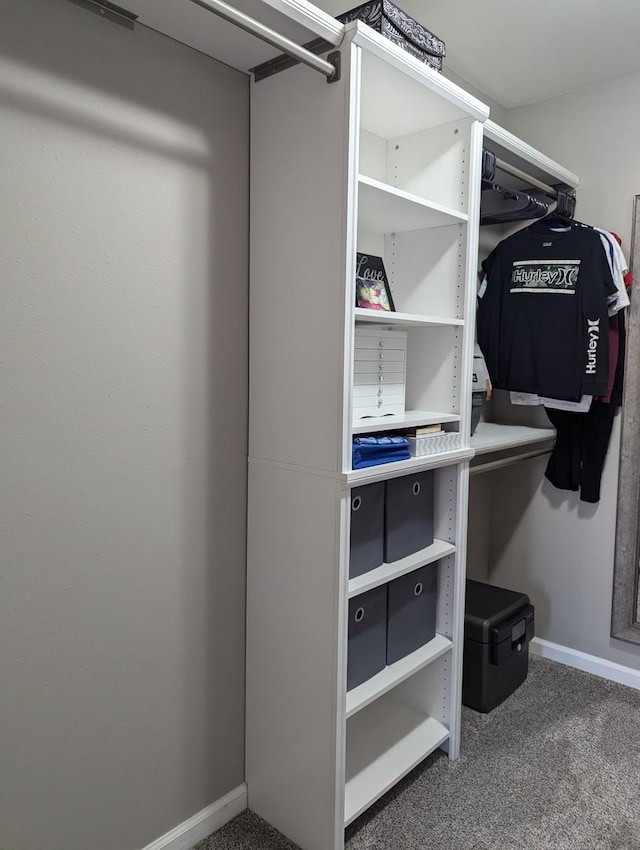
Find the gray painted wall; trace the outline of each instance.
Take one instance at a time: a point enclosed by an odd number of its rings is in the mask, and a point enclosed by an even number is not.
[[[490,119],[501,126],[506,126],[508,110],[503,106],[476,87],[475,85],[462,77],[449,67],[446,58],[445,61],[443,75],[477,98],[489,107],[491,111]]]
[[[598,507],[581,503],[575,494],[557,491],[543,479],[545,461],[534,461],[517,465],[494,475],[491,539],[492,580],[530,593],[537,606],[536,634],[548,640],[640,669],[640,648],[609,638],[617,489],[619,442],[619,418],[615,426],[603,479],[602,497]],[[583,90],[509,111],[507,128],[577,173],[581,177],[576,218],[616,231],[622,236],[625,253],[629,256],[633,195],[640,192],[640,163],[637,140],[640,129],[640,117],[634,109],[640,84],[640,74],[593,85]]]
[[[245,519],[247,396],[247,311],[249,78],[141,26],[131,33],[63,0],[0,0],[0,510],[0,847],[9,850],[137,850],[243,782]]]

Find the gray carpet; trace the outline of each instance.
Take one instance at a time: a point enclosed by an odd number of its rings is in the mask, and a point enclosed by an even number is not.
[[[532,658],[528,680],[510,699],[487,716],[463,709],[462,757],[453,765],[440,752],[431,756],[347,830],[346,850],[638,850],[640,846],[640,692],[546,661]],[[257,816],[246,812],[197,846],[197,850],[298,850]]]

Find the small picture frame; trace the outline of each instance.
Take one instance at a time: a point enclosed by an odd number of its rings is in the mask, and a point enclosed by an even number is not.
[[[396,312],[388,280],[382,258],[372,255],[358,253],[356,264],[356,306],[365,309],[372,309],[390,312]]]

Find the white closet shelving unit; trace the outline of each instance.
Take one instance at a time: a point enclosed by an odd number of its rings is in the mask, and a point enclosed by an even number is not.
[[[555,430],[549,424],[541,408],[518,407],[510,405],[507,393],[497,391],[491,403],[487,405],[486,416],[487,421],[480,422],[471,440],[476,456],[474,465],[486,463],[486,459],[477,456],[501,452],[501,457],[512,456],[515,462],[521,454],[527,454],[537,447],[543,449],[551,446],[555,437]],[[575,190],[579,184],[579,177],[508,131],[489,120],[483,125],[484,147],[493,152],[499,159],[545,183],[554,186],[558,185]],[[479,240],[480,250],[480,261],[484,259],[493,247],[502,239],[526,225],[526,221],[512,225],[481,227]],[[504,173],[497,172],[496,181],[502,185],[513,188],[526,187],[523,182]]]
[[[250,807],[306,850],[341,850],[346,826],[439,746],[456,759],[459,750],[466,527],[470,450],[469,431],[482,131],[489,110],[477,100],[370,29],[356,23],[346,27],[340,81],[331,84],[300,66],[252,84],[251,355],[247,621],[247,777]],[[348,599],[430,563],[438,566],[437,635],[430,643],[346,693]],[[435,476],[434,543],[419,553],[349,580],[350,488],[431,468]],[[381,419],[352,419],[354,336],[360,322],[370,329],[401,329],[408,334],[405,415]],[[459,434],[458,449],[365,469],[351,469],[352,435],[436,422]],[[354,308],[356,250],[383,256],[398,313],[381,314]]]

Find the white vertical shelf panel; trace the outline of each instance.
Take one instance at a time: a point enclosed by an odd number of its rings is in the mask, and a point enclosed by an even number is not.
[[[346,583],[344,556],[344,524],[341,512],[343,497],[336,479],[291,471],[259,463],[249,463],[247,618],[246,767],[250,808],[306,850],[323,850],[342,847],[342,806],[337,799],[343,783],[344,687],[344,637],[342,620],[346,621],[343,587]]]
[[[446,653],[410,678],[399,685],[390,695],[396,703],[402,705],[408,709],[433,718],[450,732],[447,738],[446,748],[450,751],[451,747],[450,742],[451,730],[449,726],[451,719],[455,721],[460,712],[460,706],[456,704],[452,696],[452,683],[451,672],[452,668],[451,653]]]
[[[389,140],[387,147],[388,155],[387,182],[398,188],[465,213],[467,209],[468,189],[469,131],[472,119],[466,118],[460,120]]]
[[[469,196],[467,238],[464,273],[465,308],[464,313],[469,319],[462,338],[462,358],[459,371],[461,399],[460,403],[461,429],[464,436],[464,445],[469,445],[471,425],[472,377],[475,329],[470,317],[475,317],[477,289],[478,251],[481,181],[481,169],[483,142],[483,128],[479,122],[474,122],[471,127],[469,164],[467,174]],[[464,509],[466,513],[468,503],[464,502]]]
[[[406,398],[407,407],[411,409],[433,409],[453,413],[460,413],[461,387],[460,380],[461,370],[463,329],[455,327],[433,327],[428,329],[410,328],[408,334]]]
[[[343,402],[341,412],[341,451],[339,455],[339,465],[344,475],[352,469],[352,442],[351,421],[353,417],[353,401],[355,334],[354,314],[355,304],[356,251],[358,236],[359,183],[360,155],[362,72],[362,51],[352,44],[348,46],[350,71],[349,90],[349,99],[347,168],[347,213],[345,223],[346,240],[342,250],[347,270],[345,286],[343,363],[340,374]]]
[[[457,466],[448,466],[438,470],[435,480],[435,493],[434,538],[453,544],[457,543],[458,526],[456,520],[458,507],[457,490]]]
[[[351,297],[355,258],[349,233],[349,211],[354,204],[355,180],[348,177],[355,144],[350,145],[350,52],[343,49],[343,78],[330,86],[321,76],[299,66],[252,85],[251,272],[250,307],[250,456],[334,472],[341,471],[342,460],[344,396],[343,367],[351,349]],[[301,409],[309,414],[302,429],[299,420]]]
[[[409,313],[427,314],[450,318],[464,319],[465,283],[463,271],[465,263],[465,239],[467,227],[461,224],[429,230],[395,234],[385,238],[385,266],[389,278],[396,309]]]
[[[460,748],[462,690],[462,669],[464,642],[464,621],[466,582],[466,561],[468,518],[469,480],[469,463],[459,465],[457,472],[457,524],[456,535],[458,542],[455,556],[455,572],[453,578],[453,608],[456,613],[451,636],[453,644],[451,659],[451,675],[450,696],[452,708],[449,721],[450,735],[448,749],[450,760],[458,759]]]
[[[383,182],[389,182],[387,170],[387,140],[373,134],[363,129],[359,133],[360,157],[359,173],[376,180]]]
[[[454,609],[454,583],[457,566],[455,555],[451,555],[439,562],[436,631],[451,640],[455,631],[455,617],[457,613]]]

